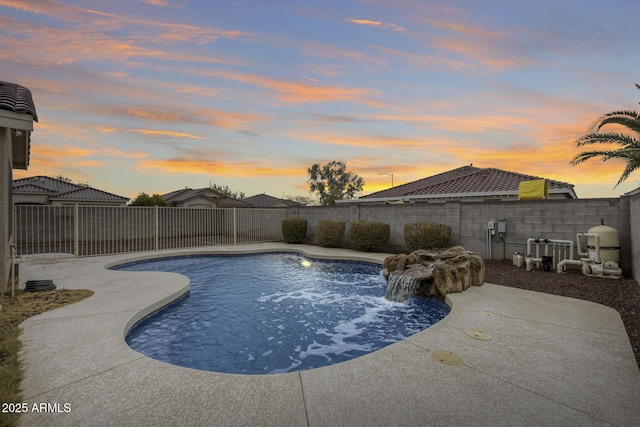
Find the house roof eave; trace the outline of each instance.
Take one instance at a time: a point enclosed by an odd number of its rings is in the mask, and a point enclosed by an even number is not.
[[[417,195],[409,195],[392,197],[372,198],[363,198],[355,199],[337,200],[335,204],[368,203],[384,203],[401,201],[408,202],[417,200],[440,199],[465,199],[483,197],[512,197],[518,195],[518,191],[508,190],[503,191],[470,192],[458,193],[427,194]],[[573,198],[578,198],[572,188],[556,188],[548,190],[550,194],[568,194]]]

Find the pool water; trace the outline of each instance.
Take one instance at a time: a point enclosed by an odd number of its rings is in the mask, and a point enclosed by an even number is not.
[[[190,278],[191,286],[187,295],[138,323],[127,333],[126,342],[135,350],[152,358],[173,364],[203,370],[241,374],[271,374],[305,370],[334,364],[361,356],[403,339],[432,325],[448,314],[449,307],[436,301],[414,297],[408,305],[385,300],[386,284],[379,265],[355,262],[325,261],[310,260],[297,254],[263,254],[219,256],[208,255],[158,259],[122,265],[113,269],[132,271],[169,271],[184,274]]]

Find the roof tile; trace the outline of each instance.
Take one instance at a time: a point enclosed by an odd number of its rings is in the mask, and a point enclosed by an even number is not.
[[[30,90],[22,86],[12,83],[0,81],[0,109],[8,110],[17,113],[30,114],[37,123],[38,119]]]
[[[362,197],[360,199],[401,197],[415,195],[474,193],[504,191],[518,191],[520,182],[530,180],[543,178],[492,168],[479,168],[471,166],[465,166],[385,190],[379,191]],[[574,185],[564,182],[546,179],[550,189],[564,188],[568,190],[572,189]]]

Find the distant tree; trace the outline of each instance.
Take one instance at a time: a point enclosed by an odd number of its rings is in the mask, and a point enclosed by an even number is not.
[[[334,205],[336,200],[353,198],[355,194],[362,191],[364,184],[364,180],[356,174],[346,171],[346,163],[342,161],[332,161],[324,165],[314,164],[308,168],[308,183],[310,186],[310,193],[318,193],[321,205]]]
[[[301,205],[306,206],[311,205],[313,202],[312,198],[307,196],[291,195],[288,195],[284,196],[284,199],[291,200],[301,204]]]
[[[54,175],[49,177],[66,183],[77,185],[83,187],[90,187],[89,183],[85,182],[75,182],[70,178],[60,174],[61,175]]]
[[[241,200],[245,198],[245,192],[233,191],[227,186],[220,186],[216,184],[213,184],[209,186],[214,191],[224,197]]]
[[[631,173],[640,168],[640,115],[638,112],[627,110],[611,112],[601,116],[593,126],[588,134],[583,136],[575,142],[578,147],[595,144],[617,144],[619,148],[610,150],[595,150],[583,152],[575,156],[571,163],[576,165],[595,157],[602,157],[603,161],[614,159],[620,159],[626,162],[626,166],[614,188],[627,179]],[[636,136],[614,132],[600,132],[600,129],[607,124],[615,124],[620,125],[637,134]],[[639,90],[640,85],[634,84]]]
[[[138,195],[130,204],[130,206],[169,206],[159,194],[154,194],[151,196],[143,192],[138,194]]]

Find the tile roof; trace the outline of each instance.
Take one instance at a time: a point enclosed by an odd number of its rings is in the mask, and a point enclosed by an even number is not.
[[[188,188],[181,189],[165,194],[161,196],[167,203],[180,203],[191,199],[197,197],[202,197],[207,198],[212,200],[216,198],[220,198],[222,196],[216,192],[212,189],[207,187],[207,188],[194,189]]]
[[[292,200],[276,198],[276,197],[265,194],[260,194],[245,198],[242,200],[251,204],[256,207],[265,208],[270,207],[278,203],[282,202],[289,206],[301,206],[301,204]]]
[[[38,119],[30,90],[22,86],[12,83],[0,81],[0,109],[2,109],[18,113],[30,114],[37,123]]]
[[[62,199],[67,200],[71,199],[78,200],[99,200],[128,201],[129,198],[120,196],[100,190],[90,187],[82,187],[77,189],[54,195],[49,198],[56,199]]]
[[[35,176],[12,181],[12,191],[15,193],[29,193],[40,194],[44,193],[49,194],[49,199],[62,199],[112,201],[129,201],[128,197],[120,196],[90,187],[74,184],[45,176]]]
[[[197,197],[201,197],[209,200],[221,207],[241,207],[245,208],[254,206],[241,200],[225,197],[221,195],[214,190],[208,187],[204,188],[196,189],[185,188],[168,193],[161,196],[167,203],[174,204],[178,204]]]
[[[241,200],[225,197],[216,200],[216,204],[220,207],[234,207],[247,208],[251,208],[255,207],[255,206],[242,200]]]
[[[34,186],[45,190],[46,192],[55,194],[70,191],[78,188],[81,186],[45,176],[35,176],[21,179],[13,180],[12,185],[13,190],[15,191],[19,189],[22,191],[22,187],[29,186]]]
[[[481,168],[470,166],[465,166],[385,190],[380,191],[361,197],[361,199],[376,198],[398,198],[407,196],[482,193],[492,192],[493,193],[518,191],[520,182],[530,180],[543,178],[492,168]],[[574,186],[568,183],[554,180],[547,180],[548,189],[563,189],[570,193]]]
[[[47,188],[37,185],[29,183],[14,185],[13,183],[12,189],[15,194],[15,192],[26,193],[31,193],[48,194],[51,192]]]

